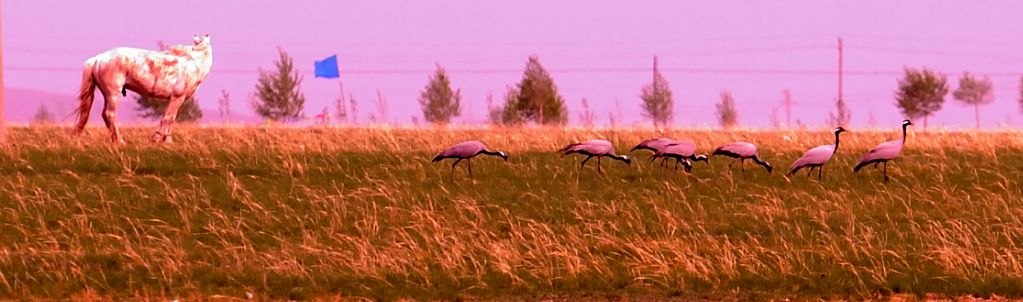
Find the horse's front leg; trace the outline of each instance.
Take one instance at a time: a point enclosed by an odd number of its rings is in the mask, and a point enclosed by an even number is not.
[[[153,142],[161,142],[170,143],[172,142],[171,133],[171,126],[175,123],[178,110],[186,98],[182,96],[180,97],[172,97],[160,122],[160,125],[152,137]]]

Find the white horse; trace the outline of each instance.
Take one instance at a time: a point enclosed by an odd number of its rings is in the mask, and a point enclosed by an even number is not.
[[[193,95],[210,71],[213,61],[209,34],[202,37],[194,35],[194,46],[176,46],[164,51],[155,51],[142,49],[121,47],[104,52],[86,60],[79,95],[80,104],[76,111],[80,117],[72,134],[79,135],[86,126],[94,98],[94,91],[98,87],[104,98],[105,106],[102,116],[114,142],[124,144],[115,121],[115,117],[118,99],[126,95],[126,89],[145,96],[169,99],[169,103],[157,129],[151,138],[155,142],[171,142],[171,126],[175,121],[179,108],[186,98]]]

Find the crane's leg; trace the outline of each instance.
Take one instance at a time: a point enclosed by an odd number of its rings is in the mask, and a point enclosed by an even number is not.
[[[583,160],[580,165],[582,167],[584,167],[586,162],[592,158],[594,156],[589,156]]]
[[[884,173],[883,171],[884,177],[884,182],[888,184],[889,178],[887,174],[887,161],[885,161],[884,164]]]
[[[597,159],[597,173],[599,174],[603,173],[601,171],[601,156],[598,156]]]
[[[471,158],[466,160],[467,161],[468,173],[469,171],[470,180],[474,180],[474,179],[471,167]]]
[[[814,167],[810,166],[807,172],[806,176],[809,177],[810,177],[811,174],[813,170],[813,168]]]
[[[821,180],[822,178],[822,166],[818,166],[817,168],[818,174],[818,180]]]
[[[741,159],[740,162],[741,171],[744,175],[745,174],[744,165],[745,159]]]
[[[453,163],[451,167],[450,179],[453,181],[453,176],[455,169],[456,165],[463,159],[459,158],[453,162]]]

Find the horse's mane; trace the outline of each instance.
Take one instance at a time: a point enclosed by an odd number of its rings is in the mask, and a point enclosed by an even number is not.
[[[177,56],[187,56],[192,49],[192,47],[185,46],[183,45],[176,45],[168,48],[163,51],[164,53]]]

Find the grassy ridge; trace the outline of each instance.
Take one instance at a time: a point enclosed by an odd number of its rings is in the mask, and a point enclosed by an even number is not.
[[[748,295],[755,297],[868,297],[899,292],[1023,296],[1023,189],[1023,133],[918,133],[911,136],[902,157],[889,168],[893,181],[886,186],[872,167],[855,176],[850,169],[861,153],[898,133],[857,132],[845,134],[837,157],[825,169],[823,183],[803,176],[783,177],[789,164],[810,147],[831,142],[830,132],[727,132],[677,131],[666,136],[694,138],[702,152],[729,141],[746,140],[760,144],[762,156],[777,167],[772,176],[749,164],[747,174],[728,170],[728,159],[712,158],[709,165],[697,163],[691,176],[659,172],[638,153],[632,168],[615,161],[604,161],[605,177],[596,177],[592,168],[579,169],[579,158],[560,158],[551,152],[571,141],[608,137],[623,152],[642,139],[659,135],[643,130],[596,131],[551,129],[403,130],[369,129],[177,129],[176,143],[167,146],[138,142],[113,147],[99,128],[81,140],[68,139],[60,129],[19,129],[10,133],[15,144],[0,151],[0,298],[110,296],[180,297],[218,294],[239,297],[247,290],[265,298],[356,296],[389,300],[403,297],[448,299],[592,293],[690,297]],[[440,149],[465,139],[482,139],[494,149],[511,152],[509,164],[493,158],[474,160],[475,184],[459,169],[454,183],[447,179],[450,164],[430,164],[430,157]],[[146,139],[152,129],[127,129],[128,140]]]

